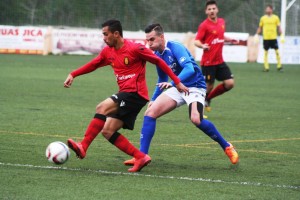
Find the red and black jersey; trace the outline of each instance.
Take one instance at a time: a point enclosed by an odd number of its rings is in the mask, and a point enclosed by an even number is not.
[[[173,73],[166,63],[155,55],[151,50],[147,49],[144,45],[124,40],[124,45],[120,49],[116,49],[112,47],[107,46],[102,50],[98,56],[80,68],[70,73],[74,77],[91,72],[98,68],[109,65],[113,68],[119,88],[119,92],[136,92],[142,97],[147,100],[149,100],[145,72],[146,60],[158,66],[170,76],[173,81],[177,84],[180,82],[179,78]]]
[[[204,20],[199,26],[198,28],[198,32],[196,36],[196,40],[200,40],[203,44],[207,44],[211,47],[209,48],[211,49],[203,51],[201,62],[200,61],[201,66],[212,66],[220,64],[224,62],[222,54],[222,52],[224,44],[225,22],[225,20],[221,18],[217,18],[217,22],[214,22],[208,19]]]

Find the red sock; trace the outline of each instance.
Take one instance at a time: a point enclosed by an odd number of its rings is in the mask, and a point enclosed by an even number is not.
[[[207,100],[211,100],[211,99],[224,93],[228,91],[225,87],[223,83],[220,84],[209,93],[207,97]]]
[[[105,123],[106,117],[104,115],[96,114],[95,116],[90,123],[85,133],[84,138],[81,142],[82,145],[85,151],[87,151],[88,148],[92,142],[95,138],[100,132],[102,130]]]
[[[113,134],[109,140],[110,142],[122,151],[127,154],[134,157],[134,158],[139,159],[144,157],[146,155],[140,151],[130,143],[128,139],[119,133],[117,132]]]

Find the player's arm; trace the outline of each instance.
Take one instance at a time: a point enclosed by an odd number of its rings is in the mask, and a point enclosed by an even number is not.
[[[261,17],[260,20],[259,25],[256,31],[256,34],[254,35],[259,36],[257,35],[261,34],[263,25],[263,17]]]
[[[262,27],[260,25],[257,29],[256,34],[257,35],[261,34],[262,30]]]
[[[157,56],[149,49],[142,45],[141,44],[138,48],[137,52],[139,56],[143,59],[156,65],[157,66],[174,81],[175,84],[177,89],[179,92],[183,92],[187,94],[189,94],[189,92],[188,88],[183,85],[180,80],[173,72],[169,67],[162,59]],[[163,86],[162,86],[161,88],[167,88]]]
[[[285,42],[285,35],[284,35],[280,24],[280,20],[278,16],[277,18],[277,29],[278,33],[280,36],[280,42],[283,43]]]
[[[81,67],[71,72],[66,79],[64,83],[64,87],[69,88],[72,84],[74,80],[75,77],[92,72],[98,68],[109,64],[107,62],[106,64],[102,51],[97,57],[92,60]]]
[[[257,43],[259,42],[259,36],[262,32],[263,22],[263,18],[261,18],[259,24],[259,25],[254,36],[254,42]]]
[[[183,83],[192,77],[192,76],[195,72],[194,67],[191,60],[189,55],[184,47],[180,45],[176,45],[175,48],[172,49],[173,53],[173,54],[181,67],[183,68],[179,75],[178,76]],[[172,80],[171,84],[174,85],[174,83]]]
[[[195,39],[194,44],[196,47],[201,48],[204,50],[209,50],[210,46],[207,44],[202,41],[204,41],[205,33],[205,28],[200,25],[198,29],[198,31]]]
[[[152,96],[151,101],[155,101],[155,99],[164,91],[157,85],[160,83],[169,81],[168,80],[168,75],[163,72],[158,66],[156,66],[158,77],[158,79],[155,90]]]

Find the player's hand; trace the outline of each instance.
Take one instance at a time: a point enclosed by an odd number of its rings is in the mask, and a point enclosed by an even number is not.
[[[205,43],[205,44],[202,45],[202,49],[205,50],[209,50],[210,48],[210,46],[209,45]]]
[[[165,89],[172,87],[172,84],[168,82],[163,82],[155,84],[162,90]]]
[[[182,91],[183,93],[184,91],[185,95],[189,95],[189,88],[188,88],[180,82],[180,83],[176,85],[177,90],[181,93]]]
[[[258,44],[259,42],[259,36],[260,35],[256,34],[254,36],[254,44]]]
[[[70,73],[64,83],[64,87],[66,88],[70,88],[72,84],[74,79],[72,75]]]
[[[282,44],[285,43],[285,39],[284,34],[281,34],[280,37],[280,41]]]

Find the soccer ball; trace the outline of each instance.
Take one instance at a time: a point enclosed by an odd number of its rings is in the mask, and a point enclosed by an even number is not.
[[[58,142],[54,142],[50,143],[46,149],[46,156],[49,162],[51,162],[55,164],[61,164],[65,163],[68,159],[70,155],[70,152],[68,146],[62,142],[56,141]]]

